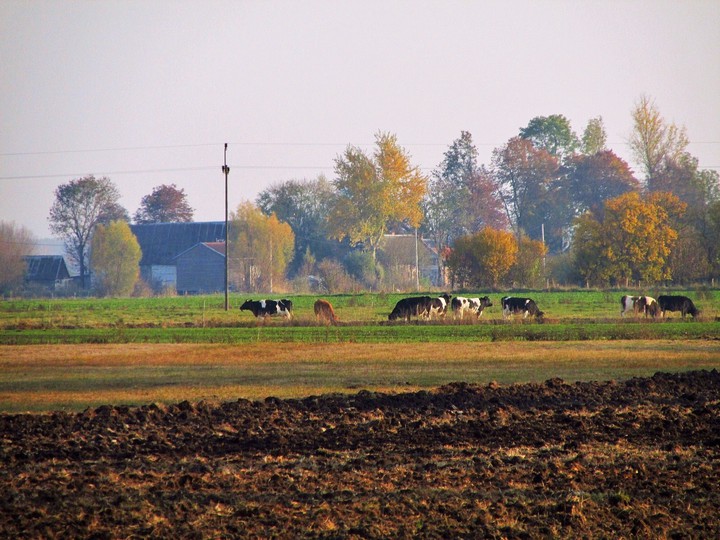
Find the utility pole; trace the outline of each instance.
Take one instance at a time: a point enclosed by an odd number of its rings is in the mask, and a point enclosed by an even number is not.
[[[225,301],[224,305],[225,311],[229,311],[229,296],[228,273],[229,252],[228,235],[228,175],[230,170],[227,164],[226,156],[228,144],[225,142],[224,149],[224,164],[222,168],[225,178],[225,265],[224,274],[225,296]]]
[[[416,281],[416,290],[418,291],[420,290],[419,269],[419,265],[418,242],[418,229],[419,228],[415,227],[415,259]]]

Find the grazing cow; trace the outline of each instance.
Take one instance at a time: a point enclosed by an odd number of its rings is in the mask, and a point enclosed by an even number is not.
[[[701,313],[696,308],[690,298],[684,296],[674,295],[658,296],[658,303],[661,314],[664,318],[666,312],[680,311],[683,318],[684,318],[686,314],[690,314],[694,319]]]
[[[436,315],[444,318],[446,314],[448,306],[451,300],[452,296],[446,293],[436,298],[431,299],[430,307],[428,313],[428,317],[431,318]]]
[[[479,298],[474,298],[456,297],[452,299],[451,306],[455,317],[463,318],[466,311],[474,312],[478,318],[483,314],[484,308],[493,306],[488,296],[486,296]]]
[[[638,313],[644,313],[646,318],[649,315],[653,317],[657,317],[660,313],[659,303],[654,298],[647,296],[641,296],[636,300],[635,307],[635,311]]]
[[[429,315],[433,299],[428,296],[422,296],[420,297],[411,297],[402,299],[398,301],[389,316],[390,321],[401,319],[409,321],[411,317],[425,317]]]
[[[261,301],[246,300],[239,309],[251,311],[255,317],[263,317],[281,315],[288,319],[292,319],[292,301],[285,299],[276,301],[274,300],[259,300]]]
[[[623,295],[620,301],[621,305],[621,316],[625,316],[625,314],[631,311],[637,314],[637,309],[636,305],[639,297],[633,296]]]
[[[544,313],[540,311],[535,301],[529,298],[507,297],[503,297],[501,301],[503,310],[503,317],[506,318],[512,314],[523,313],[523,318],[525,318],[529,315],[539,318],[543,317]]]
[[[335,325],[338,321],[333,309],[332,305],[326,300],[322,299],[318,299],[314,304],[314,312],[318,320]]]

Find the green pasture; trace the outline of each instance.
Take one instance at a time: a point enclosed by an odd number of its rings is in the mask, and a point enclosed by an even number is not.
[[[523,321],[495,323],[459,324],[425,322],[369,324],[338,326],[310,325],[300,326],[268,323],[251,326],[225,327],[172,327],[59,328],[19,330],[0,330],[0,344],[10,345],[144,343],[213,343],[238,344],[262,342],[283,343],[387,343],[529,341],[572,341],[658,339],[720,339],[720,322],[698,322],[677,320],[673,322],[647,322],[643,321],[534,323]]]
[[[66,299],[0,300],[0,330],[18,330],[158,328],[212,328],[258,326],[251,312],[237,310],[245,299],[278,298],[287,297],[293,301],[295,317],[293,325],[314,325],[313,304],[318,297],[326,298],[332,303],[341,322],[347,325],[373,325],[387,322],[387,317],[397,301],[412,294],[365,293],[352,295],[293,295],[285,294],[263,295],[231,294],[229,311],[225,312],[223,295],[109,299],[103,298]],[[639,294],[638,291],[566,291],[505,293],[467,292],[463,296],[489,296],[493,304],[482,317],[481,322],[502,322],[500,299],[504,295],[529,296],[534,298],[546,315],[546,321],[561,323],[569,320],[588,323],[606,320],[620,320],[620,299],[623,294]],[[720,317],[720,291],[715,290],[672,292],[689,296],[701,312],[701,321],[713,321]],[[268,320],[267,325],[288,326],[281,319]],[[645,292],[657,297],[663,291],[651,290]],[[672,319],[679,319],[679,314],[673,314]],[[434,295],[439,293],[416,293]]]

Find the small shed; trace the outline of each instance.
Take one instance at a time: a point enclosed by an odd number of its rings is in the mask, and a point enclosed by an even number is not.
[[[175,259],[178,294],[203,294],[224,291],[225,285],[225,242],[201,242],[179,254]]]
[[[40,256],[27,256],[24,258],[27,264],[27,270],[25,276],[25,283],[28,285],[38,285],[51,291],[62,290],[68,287],[73,281],[63,256],[57,255],[42,255]]]

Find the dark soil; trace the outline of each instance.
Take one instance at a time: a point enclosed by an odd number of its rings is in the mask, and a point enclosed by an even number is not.
[[[543,538],[552,537],[575,538],[720,538],[720,372],[665,374],[623,382],[565,383],[560,380],[514,386],[454,384],[433,391],[391,395],[360,392],[355,395],[328,395],[297,400],[238,401],[219,404],[184,402],[173,406],[101,407],[78,414],[0,415],[0,538],[272,538]]]

